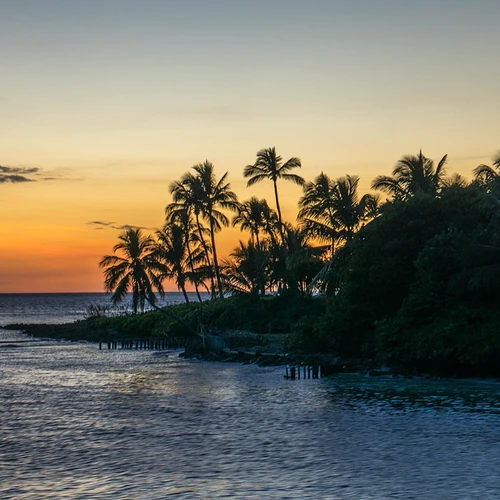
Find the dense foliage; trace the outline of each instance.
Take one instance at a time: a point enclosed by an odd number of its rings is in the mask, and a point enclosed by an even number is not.
[[[119,329],[168,334],[199,330],[201,325],[249,330],[262,333],[290,332],[289,348],[309,352],[325,352],[343,358],[375,358],[409,371],[421,370],[460,375],[500,373],[497,360],[500,355],[500,156],[494,159],[493,167],[481,165],[475,169],[472,184],[457,175],[446,177],[446,155],[436,165],[422,154],[402,157],[390,176],[378,176],[372,186],[391,195],[382,205],[377,195],[357,195],[358,177],[349,175],[332,180],[323,173],[310,183],[287,171],[302,166],[298,157],[284,163],[273,148],[258,151],[256,163],[243,169],[250,185],[267,178],[273,182],[277,212],[255,197],[239,204],[224,174],[218,182],[210,162],[198,165],[170,188],[175,200],[167,206],[165,227],[157,233],[156,248],[149,243],[141,262],[151,264],[138,286],[145,298],[166,277],[173,279],[184,293],[187,284],[211,290],[213,299],[232,293],[233,298],[193,304],[177,306],[174,319],[157,311],[143,318],[125,317]],[[218,261],[215,235],[230,221],[219,209],[234,210],[233,224],[250,233],[248,243],[241,242],[226,260]],[[304,186],[304,195],[299,201],[298,226],[282,221],[277,185],[278,179],[291,181]],[[107,269],[108,289],[115,283],[115,273]],[[103,264],[115,262],[108,256]],[[131,239],[121,235],[122,243]]]

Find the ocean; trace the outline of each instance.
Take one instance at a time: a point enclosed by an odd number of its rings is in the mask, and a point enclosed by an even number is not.
[[[89,306],[109,307],[117,313],[121,311],[131,311],[131,297],[126,298],[124,302],[116,308],[112,307],[110,294],[102,293],[24,293],[22,294],[0,294],[0,327],[10,324],[29,323],[37,323],[57,324],[77,321],[85,318],[88,314]],[[177,304],[184,302],[183,294],[179,292],[167,292],[164,298],[158,297],[158,306]],[[190,300],[197,301],[197,295],[191,291],[188,295]],[[206,300],[210,296],[206,293],[201,293],[202,299]]]
[[[5,500],[99,500],[226,499],[403,500],[498,500],[500,494],[500,385],[499,381],[403,379],[347,374],[327,378],[290,381],[284,378],[284,367],[262,367],[229,363],[202,362],[179,357],[179,351],[101,350],[93,343],[34,339],[18,331],[0,330],[0,499]],[[59,294],[51,295],[0,296],[2,322],[63,322],[83,316],[87,305],[107,298],[101,294]]]

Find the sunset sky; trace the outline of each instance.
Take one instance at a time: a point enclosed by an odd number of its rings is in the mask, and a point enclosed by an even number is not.
[[[500,146],[499,0],[423,0],[323,0],[183,0],[0,0],[0,209],[0,292],[57,292],[102,291],[102,271],[96,266],[102,255],[110,252],[123,225],[143,226],[152,232],[163,223],[165,205],[171,201],[168,186],[195,164],[207,159],[214,163],[219,176],[228,171],[232,187],[243,201],[253,195],[264,197],[274,206],[270,182],[247,188],[242,173],[244,165],[254,162],[257,150],[274,145],[284,158],[300,156],[303,166],[300,174],[310,181],[322,171],[334,178],[348,173],[360,175],[363,193],[377,174],[389,174],[400,156],[422,152],[436,160],[449,153],[449,170],[470,177],[472,169],[480,163],[489,163]],[[301,190],[298,186],[280,184],[285,218],[294,222]],[[218,235],[221,256],[226,256],[244,235],[234,228]]]

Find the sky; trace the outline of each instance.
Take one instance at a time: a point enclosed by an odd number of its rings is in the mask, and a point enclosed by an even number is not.
[[[491,157],[499,150],[500,70],[498,63],[500,4],[497,0],[450,0],[409,2],[401,0],[133,0],[0,0],[0,211],[0,293],[27,292],[87,292],[103,290],[103,278],[97,262],[111,251],[122,228],[131,224],[152,232],[164,223],[164,208],[170,201],[169,184],[206,158],[214,164],[219,177],[228,172],[230,184],[241,200],[256,196],[265,198],[274,206],[271,183],[262,183],[247,189],[242,167],[254,162],[257,150],[274,146],[285,160],[295,155],[302,159],[301,176],[311,181],[322,171],[334,179],[346,174],[359,175],[361,193],[367,192],[374,177],[390,173],[400,157],[420,151],[437,161],[445,154],[449,155],[448,169],[470,178],[472,169],[481,163],[491,164]],[[281,182],[279,186],[285,220],[294,222],[301,188]],[[220,256],[227,256],[245,234],[230,228],[217,235]]]

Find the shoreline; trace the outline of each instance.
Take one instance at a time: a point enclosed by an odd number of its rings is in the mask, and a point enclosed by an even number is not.
[[[486,377],[478,375],[470,375],[462,376],[446,374],[430,373],[411,368],[407,369],[401,366],[389,366],[378,360],[365,358],[359,358],[343,359],[330,354],[301,352],[297,351],[286,352],[267,352],[258,348],[253,350],[237,349],[217,349],[210,350],[204,349],[201,344],[196,347],[184,347],[179,356],[188,359],[196,359],[202,361],[247,364],[254,364],[261,367],[270,366],[296,367],[298,371],[308,367],[320,367],[322,378],[339,374],[358,374],[370,377],[387,377],[404,379],[423,378],[431,380],[488,380],[499,384],[500,379],[494,376]],[[70,323],[49,324],[45,323],[20,323],[1,326],[0,330],[10,331],[14,330],[19,331],[34,338],[43,338],[75,342],[84,341],[96,343],[116,342],[121,340],[146,341],[153,338],[162,338],[158,336],[133,336],[121,335],[112,329],[100,329],[90,328],[87,319]],[[259,334],[248,332],[249,337],[255,338]],[[244,337],[244,332],[240,330],[238,334]]]
[[[238,349],[204,350],[200,344],[200,348],[187,348],[179,355],[182,357],[206,361],[227,362],[232,362],[244,364],[256,364],[260,366],[322,366],[323,377],[339,373],[359,373],[378,372],[381,367],[372,360],[342,360],[331,355],[318,353],[286,352],[266,352],[258,348],[253,350]],[[26,323],[8,324],[0,328],[7,331],[16,330],[32,337],[65,340],[72,342],[85,341],[99,343],[112,342],[123,338],[130,340],[130,336],[120,335],[110,329],[90,329],[86,320],[70,323],[52,324],[42,323],[30,324]],[[146,340],[152,336],[138,336],[133,337],[134,341]],[[254,338],[260,335],[249,331],[248,337]],[[381,374],[389,374],[388,370],[380,370]],[[244,331],[238,331],[240,336],[244,337]]]

